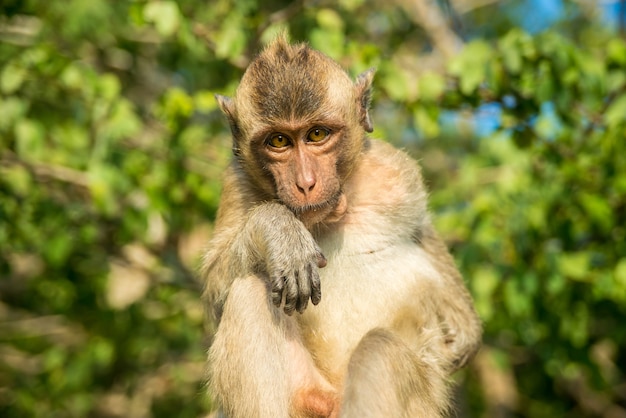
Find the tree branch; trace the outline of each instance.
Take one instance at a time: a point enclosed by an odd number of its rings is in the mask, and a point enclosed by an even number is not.
[[[463,45],[463,42],[449,26],[435,0],[398,0],[398,4],[405,10],[413,22],[422,27],[431,41],[434,48],[439,52],[447,59],[451,58],[458,53]]]

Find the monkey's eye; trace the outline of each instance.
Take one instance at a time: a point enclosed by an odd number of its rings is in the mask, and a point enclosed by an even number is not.
[[[269,145],[275,148],[282,148],[290,144],[290,140],[289,139],[286,135],[278,133],[271,135],[268,141]]]
[[[313,142],[319,142],[326,138],[329,134],[330,133],[327,129],[321,128],[315,128],[308,132],[307,136],[307,140]]]

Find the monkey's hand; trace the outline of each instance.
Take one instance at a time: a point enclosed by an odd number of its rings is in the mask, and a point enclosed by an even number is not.
[[[267,275],[271,292],[272,302],[279,308],[284,297],[284,312],[290,316],[296,310],[300,313],[305,311],[309,298],[315,306],[321,301],[321,290],[318,269],[326,266],[326,260],[319,247],[310,233],[288,208],[278,203],[265,203],[258,206],[251,211],[247,224],[252,250],[256,253],[259,266]]]

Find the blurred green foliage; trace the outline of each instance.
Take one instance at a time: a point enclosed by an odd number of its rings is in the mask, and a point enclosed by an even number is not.
[[[220,176],[230,157],[230,138],[212,93],[232,93],[251,56],[279,31],[287,29],[295,40],[306,40],[356,74],[372,66],[378,67],[374,108],[375,134],[410,150],[421,161],[432,192],[431,203],[439,229],[450,244],[485,323],[485,346],[473,364],[460,375],[463,416],[626,417],[626,124],[626,41],[579,11],[572,23],[561,22],[552,30],[533,35],[512,27],[511,12],[521,1],[463,10],[456,18],[470,23],[461,52],[445,59],[432,49],[433,38],[401,2],[342,0],[338,2],[240,1],[53,1],[30,0],[2,2],[0,22],[0,417],[197,417],[212,409],[203,387],[203,364],[211,330],[205,326],[195,270],[209,234],[219,199]]]

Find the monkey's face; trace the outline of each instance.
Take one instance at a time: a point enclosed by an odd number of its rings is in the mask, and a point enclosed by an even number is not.
[[[291,45],[279,38],[258,56],[246,70],[234,100],[218,95],[220,106],[228,117],[233,135],[235,153],[242,167],[256,188],[284,203],[307,225],[335,219],[346,211],[346,200],[341,191],[343,185],[361,154],[366,132],[371,132],[372,128],[368,113],[370,87],[373,71],[366,72],[354,83],[343,69],[328,57],[303,44]]]
[[[327,121],[323,123],[274,126],[272,131],[262,136],[262,142],[257,145],[260,149],[260,160],[264,162],[264,167],[272,177],[277,198],[292,210],[306,224],[312,224],[322,221],[332,214],[337,215],[337,211],[345,210],[345,200],[341,193],[342,177],[336,168],[341,165],[341,153],[339,149],[344,139],[345,129],[340,123]]]

